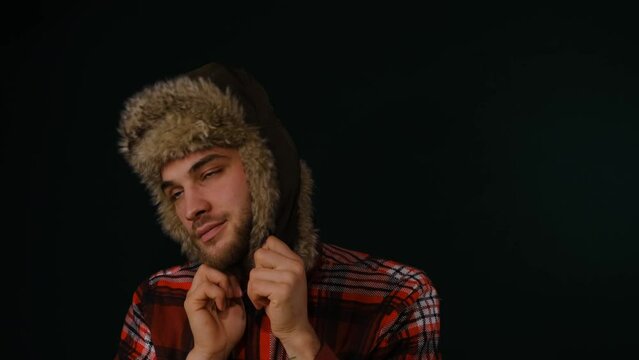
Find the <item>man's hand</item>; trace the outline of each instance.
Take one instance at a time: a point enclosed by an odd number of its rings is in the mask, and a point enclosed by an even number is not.
[[[307,289],[305,268],[303,260],[283,242],[274,236],[269,236],[263,246],[254,253],[255,268],[250,271],[247,292],[249,297],[257,309],[265,308],[265,312],[269,318],[273,333],[282,343],[289,357],[299,359],[307,358],[313,359],[319,350],[321,344],[308,319],[307,306]]]
[[[241,338],[246,328],[246,315],[241,297],[242,291],[236,278],[223,273],[206,265],[202,264],[196,272],[190,289],[187,294],[184,305],[194,339],[194,347],[186,359],[190,360],[203,359],[226,359]]]

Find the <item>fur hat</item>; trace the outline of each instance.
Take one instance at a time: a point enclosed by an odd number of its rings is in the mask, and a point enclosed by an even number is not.
[[[213,147],[229,147],[238,149],[247,176],[252,202],[253,227],[250,234],[250,260],[253,253],[268,235],[273,234],[282,239],[304,259],[307,269],[313,266],[317,253],[317,235],[313,225],[311,197],[313,184],[310,169],[298,157],[296,148],[288,133],[274,113],[266,92],[262,86],[244,70],[216,63],[210,63],[184,75],[156,83],[136,93],[126,101],[119,125],[120,151],[151,194],[163,229],[169,236],[181,244],[182,252],[191,260],[197,260],[199,249],[189,240],[190,236],[178,218],[172,204],[161,189],[161,169],[167,162],[184,157],[190,153]]]

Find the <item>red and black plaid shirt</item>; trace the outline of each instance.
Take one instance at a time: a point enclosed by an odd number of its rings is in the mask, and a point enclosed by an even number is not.
[[[319,264],[308,275],[308,317],[323,345],[316,359],[441,359],[439,348],[440,321],[439,312],[439,298],[428,277],[421,270],[389,260],[374,258],[366,254],[322,243]],[[186,294],[199,265],[191,263],[161,271],[139,286],[135,293],[124,323],[116,359],[184,359],[193,346],[193,338],[183,306]],[[284,348],[270,330],[270,321],[263,311],[256,312],[245,297],[247,313],[247,327],[243,338],[236,348],[235,359],[287,359]]]

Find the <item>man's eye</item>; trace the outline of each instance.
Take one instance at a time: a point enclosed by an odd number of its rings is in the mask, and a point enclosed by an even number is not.
[[[182,195],[183,191],[176,191],[172,193],[171,192],[170,197],[171,201],[176,201]]]
[[[202,175],[202,179],[206,179],[220,172],[222,170],[220,169],[213,169],[215,170],[210,170],[203,173]]]

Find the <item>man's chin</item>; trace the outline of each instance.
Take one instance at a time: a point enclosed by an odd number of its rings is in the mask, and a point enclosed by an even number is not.
[[[224,271],[230,268],[234,267],[235,264],[242,261],[236,259],[232,259],[227,256],[220,257],[210,254],[204,251],[205,252],[200,252],[200,258],[201,262],[209,266],[219,270]]]
[[[243,267],[248,253],[248,246],[243,246],[235,241],[234,243],[226,244],[230,246],[218,246],[222,244],[217,243],[214,250],[213,247],[199,247],[199,257],[201,262],[221,271],[225,271],[237,268]]]

